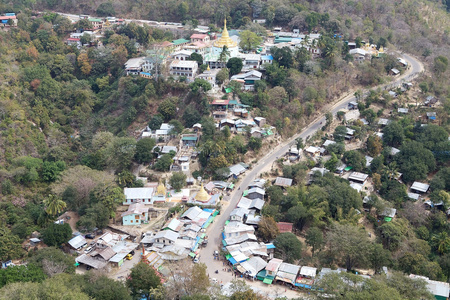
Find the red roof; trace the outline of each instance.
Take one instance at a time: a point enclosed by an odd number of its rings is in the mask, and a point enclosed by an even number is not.
[[[227,105],[229,104],[229,100],[216,99],[210,104],[213,105]]]
[[[0,20],[17,19],[16,18],[16,16],[0,16]]]
[[[80,38],[68,38],[67,41],[80,41]]]
[[[193,39],[204,39],[209,36],[206,34],[192,34],[190,38]]]
[[[278,228],[280,233],[291,232],[292,232],[293,228],[293,223],[283,222],[278,222],[277,225]]]

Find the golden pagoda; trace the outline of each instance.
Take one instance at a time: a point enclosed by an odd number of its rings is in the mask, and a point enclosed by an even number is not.
[[[226,18],[224,21],[224,28],[222,34],[222,35],[218,40],[213,43],[214,47],[221,48],[223,48],[223,46],[227,46],[227,48],[230,48],[237,47],[237,43],[230,38],[228,33],[226,23]]]
[[[165,187],[162,183],[161,178],[159,181],[159,184],[157,188],[157,195],[161,195],[165,196],[166,194],[166,189]]]
[[[196,201],[203,202],[207,202],[209,201],[211,197],[210,196],[206,191],[203,186],[203,183],[201,183],[201,187],[199,192],[196,194],[195,199]]]

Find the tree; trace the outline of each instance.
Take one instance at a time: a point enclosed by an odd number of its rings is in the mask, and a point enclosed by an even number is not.
[[[38,250],[29,260],[29,263],[37,266],[41,268],[47,276],[52,277],[58,274],[62,273],[75,274],[75,262],[74,257],[69,255],[58,249],[54,247],[47,247]]]
[[[169,121],[170,120],[175,116],[176,112],[176,105],[174,101],[174,99],[170,98],[168,99],[163,100],[158,107],[158,112],[163,116],[165,121]],[[202,79],[196,79],[197,82]]]
[[[184,187],[186,184],[187,175],[182,172],[176,172],[174,173],[173,173],[169,181],[170,185],[174,188],[176,192],[179,192],[183,186]]]
[[[347,133],[347,128],[345,126],[339,125],[341,126],[337,126],[335,130],[333,135],[334,139],[336,142],[340,142],[344,141],[345,137],[345,136]]]
[[[200,67],[203,63],[203,57],[199,54],[194,52],[189,56],[188,60],[197,61],[197,62]]]
[[[133,296],[137,296],[144,295],[149,299],[150,290],[154,288],[158,288],[161,284],[161,280],[153,268],[143,262],[140,262],[131,269],[130,275],[126,282],[127,285],[130,289],[133,295]]]
[[[21,244],[21,239],[17,236],[12,234],[8,228],[4,227],[0,227],[0,261],[6,261],[11,259],[15,259],[21,257],[23,252]]]
[[[155,130],[160,129],[161,125],[164,121],[164,117],[160,114],[155,114],[151,119],[148,125],[151,128],[149,129]]]
[[[303,140],[303,138],[299,137],[300,138],[296,138],[295,141],[295,145],[297,149],[303,149],[304,145]]]
[[[60,213],[66,208],[66,204],[62,199],[55,195],[51,194],[44,200],[44,204],[46,208],[46,212],[51,215],[56,215]]]
[[[306,208],[300,203],[296,205],[289,208],[286,214],[286,219],[290,222],[292,222],[295,226],[297,228],[301,231],[309,218],[311,216],[307,208]]]
[[[429,91],[429,87],[427,82],[422,82],[419,84],[419,88],[420,88],[422,93],[425,94]]]
[[[331,154],[331,158],[324,164],[325,168],[326,168],[332,172],[334,172],[336,169],[337,165],[339,161],[339,160],[336,155],[336,154],[332,152]]]
[[[372,157],[376,157],[377,156],[381,153],[382,147],[382,142],[379,136],[372,135],[368,137],[367,142],[367,150]]]
[[[271,241],[276,238],[276,237],[279,233],[279,231],[276,223],[273,217],[267,216],[263,216],[260,221],[258,225],[258,227],[257,234],[265,241]]]
[[[116,13],[114,8],[111,2],[106,2],[100,4],[97,9],[96,12],[98,16],[114,16]]]
[[[82,45],[89,44],[91,41],[91,35],[86,33],[85,33],[80,37],[80,41]]]
[[[305,240],[306,244],[312,247],[312,254],[314,257],[314,252],[321,249],[324,243],[323,234],[321,230],[317,227],[310,227],[306,233],[306,238]]]
[[[41,268],[40,268],[33,264],[24,265],[9,267],[4,269],[0,269],[0,288],[8,284],[15,282],[42,282],[46,277]]]
[[[69,224],[68,223],[60,224],[51,223],[42,233],[44,243],[49,246],[55,246],[59,247],[63,244],[68,242],[72,236],[72,230]]]
[[[352,166],[354,171],[361,171],[365,168],[366,162],[365,156],[360,152],[356,150],[352,150],[344,153],[343,158],[347,165]]]
[[[434,59],[434,69],[436,73],[440,74],[444,73],[447,69],[448,65],[448,58],[444,56],[439,56]]]
[[[211,84],[207,81],[206,80],[197,78],[197,79],[194,80],[194,82],[190,84],[190,87],[193,93],[198,93],[203,92],[205,93],[212,89],[212,88]]]
[[[115,211],[109,211],[107,207],[106,207],[101,203],[96,203],[91,207],[87,209],[85,214],[81,217],[79,222],[79,226],[87,231],[91,231],[95,228],[103,229],[107,226],[109,222],[109,218],[115,216]],[[117,207],[117,203],[116,203],[114,207]]]
[[[422,179],[425,179],[428,173],[434,171],[436,167],[436,163],[435,158],[432,152],[424,147],[421,143],[415,141],[406,142],[400,149],[401,151],[396,156],[396,160],[399,166],[401,172],[403,173],[402,178],[405,182],[411,182]]]
[[[59,178],[60,173],[65,170],[66,166],[66,165],[64,161],[58,161],[54,162],[50,161],[45,161],[43,164],[42,168],[42,172],[41,172],[43,180],[48,182],[52,182]]]
[[[152,151],[156,144],[156,141],[152,138],[141,138],[136,144],[136,152],[134,158],[138,163],[150,163],[153,157]]]
[[[276,248],[276,253],[280,256],[283,261],[290,263],[301,258],[301,252],[303,246],[301,242],[294,234],[289,232],[285,232],[278,235],[274,240],[274,244]]]
[[[244,51],[248,51],[256,49],[261,43],[263,38],[259,36],[255,33],[249,30],[245,30],[240,32],[240,41],[239,45]]]
[[[248,148],[253,149],[251,150],[258,151],[262,146],[262,140],[261,138],[251,137],[250,138],[248,142]]]
[[[219,71],[216,76],[216,83],[220,85],[221,84],[222,84],[227,80],[229,79],[230,75],[227,65],[227,68],[224,68]],[[226,64],[228,65],[228,63]]]
[[[136,139],[129,137],[116,137],[113,141],[109,146],[107,150],[108,158],[108,165],[118,171],[121,171],[129,168],[135,155],[136,151]]]
[[[366,264],[370,248],[370,243],[367,236],[367,233],[357,227],[350,225],[346,225],[334,224],[333,228],[328,232],[326,240],[330,250],[334,255],[344,263],[348,271],[352,270],[356,266],[365,266]]]
[[[261,300],[261,295],[258,294],[253,291],[254,290],[249,289],[248,290],[242,291],[237,291],[232,294],[230,298],[230,300]]]
[[[274,61],[276,61],[280,67],[284,67],[285,69],[289,69],[293,64],[293,60],[292,51],[286,46],[282,48],[275,48],[275,47],[270,50],[274,59]]]
[[[169,154],[163,154],[154,165],[154,169],[158,171],[164,172],[168,171],[173,161],[171,155]]]
[[[386,126],[383,131],[383,139],[384,143],[388,145],[388,146],[397,147],[402,144],[405,138],[402,126],[397,122],[393,121]]]
[[[380,273],[382,269],[382,267],[387,265],[389,262],[390,258],[390,254],[389,250],[382,248],[384,247],[380,244],[377,243],[373,244],[370,250],[369,256],[369,260],[372,268],[374,269],[375,273]]]
[[[80,19],[78,23],[76,23],[75,27],[79,29],[88,30],[93,28],[92,22],[91,22],[87,19]]]
[[[77,61],[81,71],[85,76],[89,75],[92,69],[92,67],[89,62],[89,57],[88,59],[87,53],[81,53],[78,57]]]
[[[234,58],[230,58],[227,63],[226,66],[229,70],[229,74],[232,76],[240,73],[242,69],[243,65],[243,63],[241,59],[237,57],[232,57]]]
[[[218,61],[224,63],[228,61],[228,57],[230,57],[230,52],[227,46],[225,45],[224,45],[218,59]]]
[[[116,281],[104,275],[99,276],[96,274],[88,272],[84,276],[84,284],[82,288],[83,292],[84,292],[94,299],[101,300],[113,300],[118,299],[131,300],[132,298],[127,287],[120,281]]]
[[[445,232],[441,232],[438,234],[433,235],[431,241],[433,245],[436,249],[439,254],[442,255],[450,252],[450,237],[447,232],[443,231]]]

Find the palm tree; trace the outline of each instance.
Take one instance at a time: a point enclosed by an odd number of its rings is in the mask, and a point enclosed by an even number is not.
[[[225,44],[222,49],[222,51],[219,56],[219,61],[225,63],[228,61],[228,57],[230,56],[230,51],[229,51],[227,46]]]
[[[386,174],[387,172],[388,177],[390,180],[394,180],[398,175],[398,170],[396,162],[393,162],[389,164],[386,169]]]
[[[450,251],[450,237],[447,232],[441,232],[441,233],[434,235],[433,234],[432,241],[433,243],[437,249],[437,250],[441,255]]]
[[[43,201],[45,206],[46,206],[46,211],[49,215],[53,215],[53,216],[62,212],[66,207],[66,203],[58,197],[50,194],[47,199],[46,199]]]

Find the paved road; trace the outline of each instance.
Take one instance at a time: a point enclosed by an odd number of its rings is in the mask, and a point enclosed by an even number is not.
[[[306,140],[307,136],[311,136],[322,126],[321,123],[326,121],[324,115],[321,115],[300,133],[294,136],[287,141],[273,149],[272,151],[259,160],[259,161],[252,169],[247,171],[236,186],[230,197],[226,197],[229,201],[223,201],[228,204],[225,209],[222,209],[221,215],[217,217],[215,221],[208,229],[209,242],[207,246],[201,250],[200,257],[200,261],[206,264],[208,268],[209,277],[218,279],[219,282],[226,283],[233,279],[232,273],[223,272],[223,262],[214,260],[213,254],[214,250],[219,250],[222,246],[222,242],[221,233],[225,223],[228,219],[231,212],[236,206],[242,193],[250,183],[262,173],[266,168],[270,168],[273,163],[276,159],[285,155],[291,144],[296,138],[300,137]],[[424,70],[422,63],[411,56],[406,54],[402,54],[403,58],[410,64],[410,68],[401,76],[393,82],[379,86],[383,89],[392,88],[412,79]],[[346,108],[349,102],[357,100],[353,95],[348,95],[332,106],[330,110],[334,116],[340,110]],[[367,94],[369,90],[364,90],[363,93]],[[215,274],[215,270],[219,270],[219,274]]]

